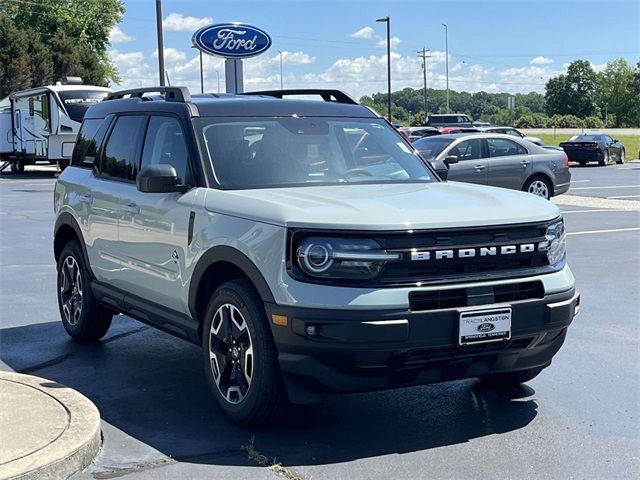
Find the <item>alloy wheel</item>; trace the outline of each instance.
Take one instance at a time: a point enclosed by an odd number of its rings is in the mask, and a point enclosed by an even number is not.
[[[61,277],[60,286],[60,293],[62,308],[65,319],[69,325],[74,326],[79,322],[82,311],[83,298],[82,279],[79,266],[77,262],[73,256],[68,256],[64,261],[60,273]]]
[[[214,315],[209,336],[209,347],[210,367],[217,387],[222,397],[232,404],[239,404],[244,400],[251,386],[254,367],[254,360],[251,336],[245,318],[237,307],[227,303],[219,307]]]
[[[542,197],[549,200],[549,191],[548,187],[544,181],[540,180],[535,180],[529,185],[528,192]]]

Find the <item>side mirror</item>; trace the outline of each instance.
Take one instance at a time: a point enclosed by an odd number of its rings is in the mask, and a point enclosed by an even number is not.
[[[141,169],[136,178],[136,185],[138,190],[145,193],[163,193],[176,192],[185,193],[190,187],[186,185],[182,185],[174,167],[168,164],[148,165]]]
[[[434,161],[430,162],[437,175],[442,179],[440,180],[446,181],[448,178],[449,168],[448,166],[444,166],[443,162],[437,161]]]
[[[443,162],[448,167],[452,164],[458,163],[458,157],[453,155],[450,155],[445,158]]]

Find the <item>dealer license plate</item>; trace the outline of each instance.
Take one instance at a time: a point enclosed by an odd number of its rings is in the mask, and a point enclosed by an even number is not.
[[[509,340],[511,337],[511,319],[512,311],[511,307],[503,307],[490,309],[462,311],[460,314],[459,327],[459,344],[462,345]]]

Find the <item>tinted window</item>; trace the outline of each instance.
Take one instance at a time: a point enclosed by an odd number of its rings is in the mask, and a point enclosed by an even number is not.
[[[225,120],[204,118],[194,120],[204,147],[211,161],[217,180],[221,185],[233,188],[248,188],[299,185],[336,185],[350,183],[366,183],[431,182],[436,180],[420,159],[398,136],[396,132],[383,121],[335,118],[310,118],[268,118]]]
[[[517,143],[507,139],[489,138],[487,141],[489,149],[489,156],[492,157],[508,156],[517,155],[525,155],[528,153],[526,149]]]
[[[96,134],[102,122],[102,119],[88,119],[82,123],[72,155],[72,165],[77,166],[82,166],[82,164],[85,160],[85,157],[92,157],[95,159],[97,148]],[[90,161],[86,166],[89,166],[94,162]]]
[[[433,136],[431,137],[424,137],[418,140],[413,143],[414,148],[418,150],[422,157],[427,160],[431,160],[435,158],[449,145],[453,142],[453,138],[445,138],[437,136]]]
[[[146,117],[142,116],[122,116],[117,119],[115,125],[107,142],[101,164],[101,174],[116,178],[130,180],[135,180],[137,172],[138,159],[136,157],[136,152],[140,137],[145,123]]]
[[[101,91],[74,90],[72,91],[62,91],[58,92],[61,101],[70,118],[77,122],[81,122],[83,119],[87,109],[92,105],[101,101],[107,94],[107,92]]]
[[[508,135],[514,136],[517,137],[522,138],[522,136],[517,130],[513,129],[506,129],[505,133]]]
[[[476,160],[482,158],[482,145],[481,140],[477,139],[472,140],[466,140],[461,142],[452,148],[446,155],[457,156],[459,161],[472,160]]]
[[[189,183],[188,166],[188,156],[186,144],[183,132],[180,123],[176,118],[164,116],[152,116],[150,119],[145,140],[142,157],[141,168],[149,165],[164,164],[172,165],[175,169],[177,174],[184,183]]]

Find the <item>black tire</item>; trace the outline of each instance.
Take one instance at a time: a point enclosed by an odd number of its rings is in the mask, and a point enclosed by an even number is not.
[[[622,149],[619,157],[617,161],[615,162],[618,164],[623,164],[625,163],[625,159],[626,153],[625,149]]]
[[[11,172],[15,174],[20,174],[24,173],[24,166],[25,166],[23,161],[19,159],[14,159],[11,163]]]
[[[599,165],[602,166],[607,166],[610,160],[610,154],[608,150],[605,150],[602,158],[599,162]]]
[[[57,164],[60,171],[60,172],[64,171],[69,165],[70,164],[70,160],[68,159],[62,159],[57,162]]]
[[[103,337],[110,328],[114,311],[100,305],[94,298],[90,286],[90,274],[86,264],[82,249],[77,241],[71,240],[64,247],[60,255],[57,267],[57,295],[60,314],[64,328],[73,339],[82,342],[91,342],[96,341]]]
[[[531,380],[539,375],[545,367],[543,366],[529,369],[511,372],[493,374],[480,377],[481,381],[491,388],[498,389],[507,389],[516,387]]]
[[[203,326],[203,353],[206,379],[213,394],[223,411],[233,422],[249,425],[269,423],[283,415],[288,408],[288,401],[278,362],[278,354],[270,329],[262,300],[249,280],[239,279],[226,282],[216,290],[209,301]]]
[[[553,190],[551,183],[547,178],[539,175],[534,175],[528,179],[525,183],[523,187],[523,191],[537,195],[542,197],[548,200],[551,198]]]

